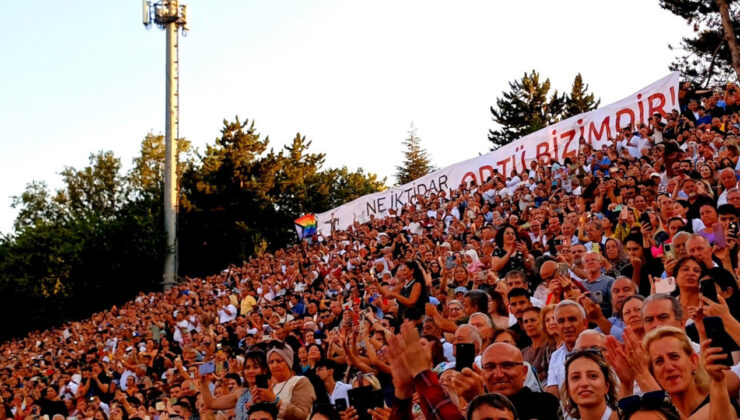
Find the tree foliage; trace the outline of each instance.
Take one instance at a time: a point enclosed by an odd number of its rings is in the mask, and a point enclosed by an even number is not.
[[[509,83],[510,91],[502,93],[502,97],[496,99],[496,107],[490,107],[494,122],[500,127],[495,130],[489,130],[488,140],[492,143],[491,150],[494,150],[510,142],[547,126],[560,120],[565,106],[565,95],[558,94],[557,90],[550,94],[550,82],[549,78],[541,82],[539,73],[533,69],[530,74],[525,72],[521,79]]]
[[[562,119],[566,119],[576,115],[596,109],[601,101],[596,99],[594,94],[588,92],[588,84],[585,84],[580,73],[575,76],[572,86],[571,91],[566,97],[565,106]]]
[[[121,161],[111,152],[103,151],[90,155],[89,163],[81,168],[66,167],[61,173],[62,187],[52,192],[44,182],[33,181],[12,201],[18,211],[13,233],[0,239],[0,316],[18,321],[7,322],[0,332],[1,339],[84,316],[134,297],[137,292],[160,289],[166,244],[163,221],[164,138],[160,135],[148,134],[142,141],[139,155],[133,159],[132,169],[123,174]],[[178,225],[180,266],[180,275],[212,273],[229,263],[237,263],[251,256],[296,240],[293,220],[303,214],[324,211],[358,197],[384,188],[384,181],[360,169],[353,171],[346,168],[323,168],[325,155],[309,152],[311,142],[298,133],[290,145],[275,151],[269,147],[269,139],[260,135],[253,125],[237,119],[225,122],[221,135],[200,154],[194,152],[186,139],[178,140],[180,185]]]
[[[311,142],[298,133],[290,144],[278,152],[269,147],[269,140],[258,133],[253,123],[242,122],[237,118],[233,121],[225,121],[221,136],[213,146],[208,146],[200,161],[185,171],[182,182],[180,225],[180,251],[181,271],[198,274],[209,273],[229,263],[240,263],[259,249],[278,247],[296,239],[293,224],[294,219],[304,214],[324,211],[365,194],[380,190],[384,183],[374,175],[346,169],[323,169],[325,155],[308,152]]]
[[[683,78],[703,87],[709,87],[725,83],[729,80],[737,80],[737,75],[733,67],[732,52],[726,38],[717,0],[659,0],[659,6],[684,19],[693,30],[693,36],[684,37],[678,45],[668,45],[672,49],[677,51],[677,56],[670,66],[671,70],[680,71]],[[730,24],[736,33],[740,30],[740,26],[733,17],[737,16],[739,6],[737,1],[727,0],[729,7]],[[738,44],[736,38],[733,43]]]
[[[416,129],[412,123],[408,133],[408,137],[404,140],[402,144],[404,148],[403,152],[404,156],[402,164],[396,167],[396,172],[395,176],[397,180],[397,185],[403,185],[427,174],[434,170],[431,160],[427,151],[421,147],[421,140],[416,133]]]
[[[600,103],[593,93],[588,93],[588,85],[584,83],[580,73],[575,77],[570,94],[559,94],[557,90],[550,94],[551,84],[549,78],[541,81],[540,75],[535,69],[529,73],[525,72],[522,78],[509,83],[510,90],[502,93],[502,97],[497,98],[495,107],[491,105],[492,118],[498,129],[489,129],[488,139],[492,144],[490,150],[495,150],[502,146],[563,119],[597,108]]]

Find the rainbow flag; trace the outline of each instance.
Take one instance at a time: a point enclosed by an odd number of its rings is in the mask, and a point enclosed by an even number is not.
[[[316,233],[317,227],[317,221],[316,216],[312,214],[302,216],[294,221],[296,230],[298,235],[301,240],[307,237],[312,236]]]

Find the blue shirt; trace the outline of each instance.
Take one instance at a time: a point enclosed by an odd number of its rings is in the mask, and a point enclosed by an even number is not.
[[[612,315],[611,298],[611,288],[615,280],[613,277],[607,276],[603,274],[594,281],[591,281],[587,279],[582,282],[582,285],[591,293],[592,297],[601,296],[601,301],[598,302],[605,317],[609,317]]]
[[[610,166],[612,162],[611,161],[608,157],[604,156],[602,159],[594,164],[592,169],[593,175],[596,175],[596,172],[600,170],[601,171],[606,175],[610,174],[609,173],[608,170],[608,166]],[[598,168],[596,164],[601,165],[607,165],[607,168],[605,169],[599,167]]]

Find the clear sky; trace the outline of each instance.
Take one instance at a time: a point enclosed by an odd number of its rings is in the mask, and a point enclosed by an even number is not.
[[[181,134],[200,148],[217,137],[224,118],[255,119],[258,130],[277,148],[290,142],[298,131],[313,141],[312,150],[327,153],[327,166],[361,167],[394,181],[392,174],[402,158],[401,144],[412,120],[436,167],[443,167],[488,151],[487,134],[491,124],[489,107],[513,79],[534,68],[551,80],[553,87],[566,92],[578,71],[606,105],[667,74],[674,53],[666,47],[690,32],[684,21],[659,8],[657,0],[587,1],[487,1],[381,0],[370,1],[242,0],[186,0],[191,33],[180,41]],[[60,186],[59,172],[66,166],[84,166],[91,152],[111,149],[129,169],[146,132],[164,132],[164,31],[142,27],[140,0],[0,1],[0,56],[0,232],[9,234],[15,214],[10,201],[33,180],[45,180],[53,188]]]

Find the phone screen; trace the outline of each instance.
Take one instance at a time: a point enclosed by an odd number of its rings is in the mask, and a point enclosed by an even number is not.
[[[712,280],[704,280],[700,282],[700,291],[703,296],[715,302],[718,302],[717,294],[715,286],[715,282]]]
[[[470,343],[459,343],[455,345],[456,363],[454,370],[461,371],[465,368],[471,368],[474,361],[475,355],[475,349],[474,344]]]
[[[216,372],[215,371],[215,365],[214,361],[210,361],[208,362],[202,363],[199,367],[199,371],[200,375],[204,375],[212,373]]]
[[[703,322],[707,337],[712,340],[711,343],[711,347],[721,347],[727,357],[717,362],[727,366],[732,366],[733,362],[731,354],[732,348],[730,344],[731,339],[725,330],[721,318],[717,317],[704,317],[702,322]]]
[[[269,387],[268,381],[268,377],[265,375],[257,375],[255,379],[256,379],[256,384],[257,388],[268,389]]]

